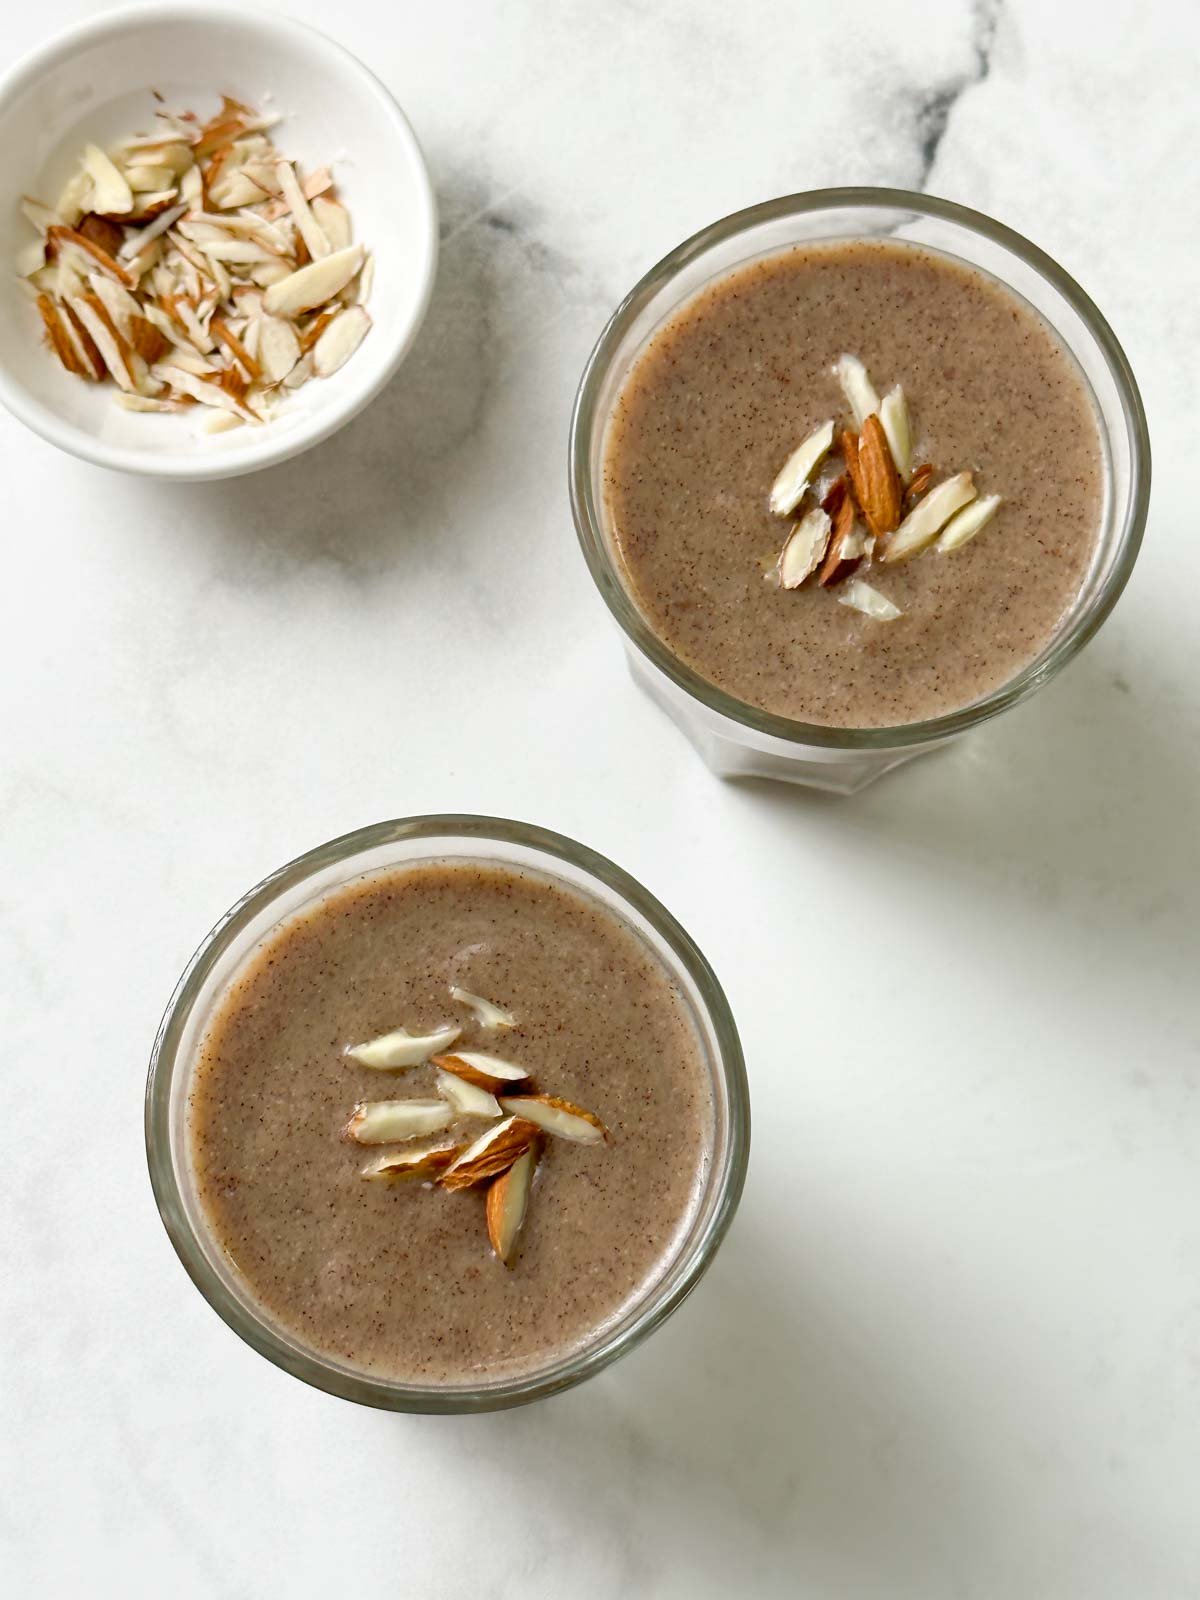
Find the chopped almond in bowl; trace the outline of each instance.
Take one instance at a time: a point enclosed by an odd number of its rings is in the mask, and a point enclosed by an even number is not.
[[[436,215],[424,163],[404,116],[378,81],[345,51],[301,25],[262,14],[185,5],[169,12],[117,15],[73,30],[14,70],[0,86],[0,138],[29,157],[0,175],[0,211],[10,226],[0,239],[14,264],[0,320],[0,397],[22,420],[56,444],[103,465],[160,476],[198,478],[233,475],[286,459],[331,434],[379,392],[408,350],[427,305],[436,256]]]

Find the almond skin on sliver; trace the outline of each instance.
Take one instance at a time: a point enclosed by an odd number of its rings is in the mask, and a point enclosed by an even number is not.
[[[503,1122],[495,1124],[465,1149],[442,1175],[440,1181],[443,1187],[454,1190],[470,1187],[506,1172],[538,1137],[538,1128],[518,1115],[508,1115]]]
[[[526,1213],[531,1186],[537,1163],[537,1148],[531,1144],[506,1172],[492,1181],[488,1189],[486,1203],[486,1222],[489,1239],[497,1256],[505,1266],[510,1266]]]
[[[496,1093],[503,1089],[511,1090],[518,1084],[527,1082],[530,1075],[528,1071],[516,1064],[482,1052],[457,1052],[432,1056],[433,1065],[489,1092]]]
[[[578,1143],[591,1144],[605,1142],[609,1132],[594,1114],[560,1097],[539,1094],[500,1096],[501,1107],[507,1112],[523,1118],[550,1134]]]
[[[818,583],[822,588],[835,585],[850,575],[860,563],[861,557],[847,557],[844,552],[855,523],[855,509],[847,478],[837,479],[821,506],[832,519],[833,525],[826,553],[818,575]]]
[[[451,1140],[433,1146],[390,1152],[378,1158],[362,1169],[361,1175],[364,1179],[395,1182],[433,1179],[452,1163],[462,1147]]]
[[[902,495],[901,485],[885,432],[878,416],[873,413],[865,419],[858,441],[859,491],[864,514],[877,534],[888,534],[898,527],[901,519]]]

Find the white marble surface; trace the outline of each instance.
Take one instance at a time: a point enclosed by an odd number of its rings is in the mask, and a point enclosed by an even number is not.
[[[1200,782],[1195,491],[1197,11],[1189,2],[858,0],[852,9],[756,0],[405,5],[343,0],[330,26],[395,88],[425,143],[444,213],[442,270],[426,332],[398,382],[342,436],[295,465],[229,486],[168,489],[113,477],[63,458],[0,415],[5,567],[0,603],[3,1072],[0,1076],[1,1402],[0,1564],[9,1594],[230,1600],[339,1593],[550,1597],[751,1595],[922,1600],[1179,1600],[1200,1595],[1200,1052],[1196,994]],[[193,1292],[158,1224],[143,1166],[140,1093],[159,1011],[197,938],[250,881],[317,840],[383,815],[467,808],[526,816],[589,840],[644,879],[693,930],[721,973],[744,1032],[757,1116],[751,1180],[724,1254],[693,1299],[648,1346],[582,1390],[516,1414],[448,1421],[373,1414],[308,1390],[246,1349]],[[1115,324],[1142,382],[1156,448],[1156,489],[1144,557],[1117,613],[1079,662],[1032,704],[849,802],[715,782],[623,674],[617,641],[577,553],[565,496],[565,424],[578,372],[606,312],[647,264],[714,215],[791,188],[867,180],[915,184],[983,208],[1030,234],[1080,277]],[[76,0],[4,8],[0,52],[7,59],[91,8]]]

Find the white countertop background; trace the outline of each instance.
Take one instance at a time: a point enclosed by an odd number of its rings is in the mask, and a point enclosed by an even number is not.
[[[1179,1600],[1200,1595],[1200,715],[1200,528],[1197,524],[1197,10],[1192,4],[936,0],[497,3],[298,2],[285,8],[333,32],[393,87],[424,142],[443,212],[443,262],[426,330],[396,382],[349,430],[296,463],[229,485],[158,487],[74,463],[0,414],[4,575],[0,591],[0,937],[3,941],[0,1203],[2,1245],[0,1563],[9,1595],[244,1600],[355,1595],[521,1597],[799,1596],[806,1600]],[[694,1299],[645,1347],[581,1390],[518,1413],[449,1420],[372,1413],[306,1388],[245,1348],[192,1290],[158,1222],[144,1168],[141,1107],[146,1061],[163,1004],[202,933],[252,881],[319,840],[383,817],[441,809],[518,815],[581,837],[639,876],[692,930],[721,975],[744,1035],[756,1115],[750,1177],[734,1231]],[[625,675],[618,640],[576,549],[565,489],[566,422],[581,364],[612,305],[654,259],[716,215],[778,193],[842,181],[919,185],[997,215],[1060,258],[1108,314],[1141,380],[1154,440],[1156,485],[1144,555],[1118,611],[1079,661],[1032,703],[849,801],[716,781]],[[8,60],[94,8],[77,0],[5,8],[0,49]]]

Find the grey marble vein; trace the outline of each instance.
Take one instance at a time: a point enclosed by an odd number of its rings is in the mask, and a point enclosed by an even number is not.
[[[915,135],[918,141],[919,162],[914,187],[923,191],[928,185],[953,112],[963,95],[988,78],[998,29],[1005,6],[1005,0],[972,0],[970,39],[971,61],[967,68],[919,95],[914,108]]]

